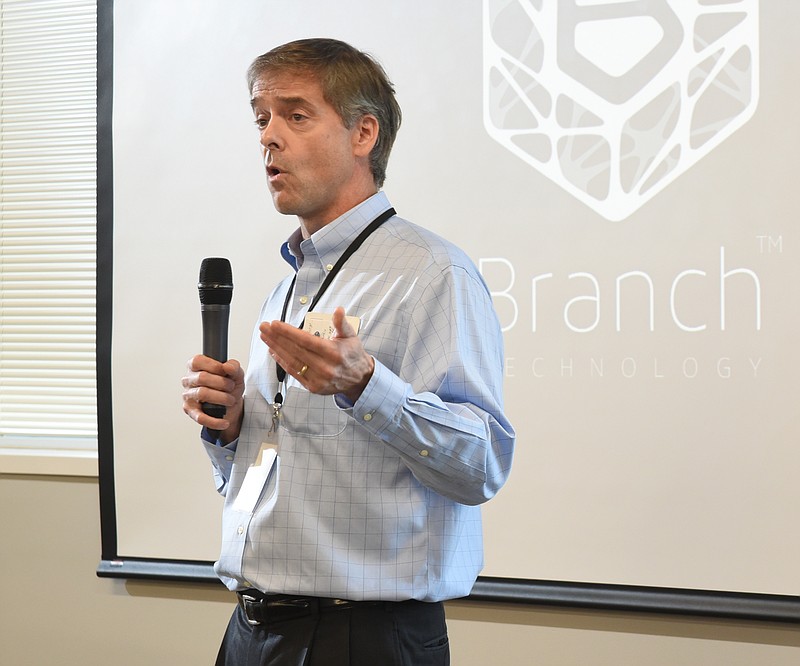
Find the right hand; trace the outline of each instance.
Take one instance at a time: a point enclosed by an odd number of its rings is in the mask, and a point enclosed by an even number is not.
[[[231,359],[223,363],[203,355],[196,355],[190,359],[187,365],[187,373],[181,380],[183,388],[183,410],[191,418],[200,425],[220,432],[220,439],[227,443],[238,437],[243,414],[244,372],[238,361]],[[201,406],[204,402],[226,406],[226,415],[221,419],[212,417],[204,413]]]

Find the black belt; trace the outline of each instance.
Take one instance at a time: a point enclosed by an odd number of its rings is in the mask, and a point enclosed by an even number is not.
[[[243,592],[237,592],[238,602],[246,617],[247,621],[250,625],[257,626],[265,623],[293,619],[328,610],[342,610],[359,605],[376,605],[384,602],[374,601],[353,601],[336,598],[329,598],[272,594],[267,595],[255,590],[248,590]]]

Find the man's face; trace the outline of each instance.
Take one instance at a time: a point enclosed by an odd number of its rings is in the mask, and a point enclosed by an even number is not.
[[[312,233],[348,210],[357,202],[352,201],[357,159],[360,154],[358,122],[352,130],[348,130],[335,110],[324,98],[319,83],[310,75],[286,72],[261,75],[253,85],[251,102],[258,128],[268,183],[275,207],[280,213],[298,215],[305,232]]]

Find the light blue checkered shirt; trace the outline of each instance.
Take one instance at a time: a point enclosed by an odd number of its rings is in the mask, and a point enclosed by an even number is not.
[[[503,342],[488,290],[472,261],[451,243],[394,215],[372,234],[344,266],[314,310],[331,314],[337,305],[361,319],[360,339],[375,359],[375,374],[354,406],[340,396],[317,396],[288,376],[278,435],[278,458],[253,512],[247,513],[233,508],[247,469],[253,463],[271,424],[272,404],[277,388],[276,367],[255,330],[246,377],[245,414],[239,439],[224,447],[205,442],[220,492],[225,496],[221,555],[215,570],[230,590],[253,587],[266,592],[366,600],[443,600],[468,595],[483,563],[480,503],[490,499],[506,481],[511,465],[515,433],[502,412]],[[292,249],[291,263],[299,266],[287,320],[298,326],[322,280],[356,235],[390,205],[380,192],[304,241],[297,231],[284,248]],[[258,321],[278,320],[291,280],[288,276],[267,299]]]

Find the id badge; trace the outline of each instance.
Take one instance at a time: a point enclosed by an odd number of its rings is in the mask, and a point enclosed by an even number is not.
[[[248,469],[236,499],[232,507],[234,511],[252,514],[273,471],[279,464],[276,445],[264,442],[255,461]]]
[[[318,337],[325,339],[330,339],[333,335],[335,330],[332,321],[332,314],[313,312],[307,312],[303,326],[303,330],[309,332]],[[360,318],[355,316],[345,316],[345,318],[357,334],[360,328]]]

